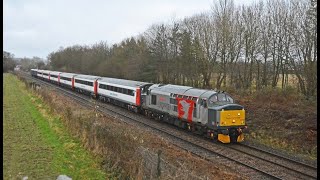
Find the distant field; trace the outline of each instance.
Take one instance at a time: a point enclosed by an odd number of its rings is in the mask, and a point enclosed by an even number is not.
[[[298,87],[298,79],[295,74],[288,74],[288,85],[293,87],[296,88]],[[216,73],[212,73],[211,81],[211,85],[215,86],[217,77],[218,77],[218,74]],[[278,82],[277,83],[277,87],[281,88],[282,82],[282,74],[279,74]],[[254,89],[256,81],[254,78],[252,81],[252,86]],[[228,75],[227,78],[227,85],[230,81],[230,75]]]
[[[99,164],[97,160],[90,155],[87,151],[82,148],[78,142],[67,133],[59,118],[49,115],[46,107],[39,98],[32,95],[26,91],[24,84],[17,79],[14,75],[8,74],[4,74],[4,91],[3,95],[4,99],[3,106],[3,144],[4,148],[3,153],[3,179],[21,179],[26,176],[30,179],[56,179],[58,175],[65,174],[74,179],[105,179],[105,173],[99,169]]]

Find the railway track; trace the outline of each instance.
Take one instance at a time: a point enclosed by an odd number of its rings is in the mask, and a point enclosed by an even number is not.
[[[98,108],[97,110],[104,114],[107,114],[119,118],[123,121],[130,123],[134,122],[135,123],[143,126],[153,131],[156,131],[168,137],[177,146],[195,155],[205,159],[222,165],[242,174],[246,174],[251,179],[317,179],[317,168],[298,162],[291,161],[284,157],[274,154],[266,152],[260,149],[239,144],[223,145],[219,143],[213,143],[203,138],[195,136],[185,131],[177,131],[177,128],[164,123],[160,123],[157,121],[150,121],[144,116],[128,112],[123,112],[123,109],[103,103],[97,102]],[[24,74],[23,76],[29,79],[35,80],[39,83],[53,88],[68,97],[89,108],[96,108],[90,97],[84,96],[49,83],[48,82],[33,78],[28,74]]]
[[[301,162],[290,158],[279,155],[275,153],[271,152],[255,147],[251,145],[243,144],[231,144],[230,148],[255,157],[262,160],[275,164],[278,166],[285,168],[288,170],[293,171],[296,173],[313,178],[317,178],[317,167],[304,163]]]

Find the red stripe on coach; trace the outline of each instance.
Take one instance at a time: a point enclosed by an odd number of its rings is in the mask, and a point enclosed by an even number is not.
[[[140,106],[140,96],[141,92],[140,88],[137,88],[136,91],[136,105],[139,106]]]

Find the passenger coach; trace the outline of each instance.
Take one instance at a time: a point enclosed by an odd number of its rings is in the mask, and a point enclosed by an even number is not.
[[[38,71],[38,69],[31,69],[31,76],[33,77],[37,77]]]
[[[59,84],[60,82],[60,76],[61,72],[55,71],[50,71],[49,75],[50,77],[50,81],[56,84]]]
[[[98,96],[97,93],[98,93],[97,88],[97,80],[102,77],[97,76],[85,75],[77,75],[75,76],[74,77],[74,87],[76,91],[96,97]]]
[[[43,70],[42,73],[42,79],[47,80],[45,81],[50,81],[50,76],[49,75],[50,71],[48,70]]]
[[[129,109],[130,110],[138,111],[140,107],[142,102],[145,98],[146,94],[146,89],[153,84],[150,83],[135,81],[121,79],[109,78],[102,78],[98,80],[99,87],[98,90],[99,98],[104,101],[115,103],[115,104],[120,105]]]
[[[71,88],[69,89],[74,89],[74,77],[78,74],[72,73],[66,73],[62,72],[59,76],[60,80],[60,85],[64,87]]]

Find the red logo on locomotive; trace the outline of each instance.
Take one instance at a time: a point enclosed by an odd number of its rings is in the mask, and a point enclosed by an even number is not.
[[[194,101],[187,99],[180,98],[176,98],[177,102],[178,116],[178,118],[184,118],[188,120],[188,122],[192,122],[192,117],[194,116],[192,116],[194,108]]]

